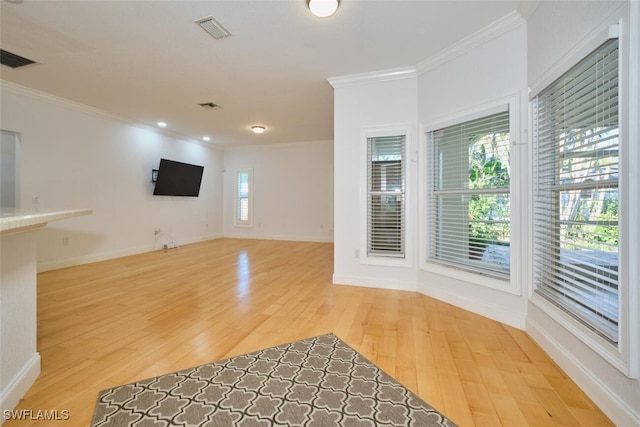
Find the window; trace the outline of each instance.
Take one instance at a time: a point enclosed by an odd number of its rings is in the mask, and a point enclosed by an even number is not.
[[[602,45],[537,95],[534,101],[534,283],[536,292],[611,343],[618,343],[618,250],[619,230],[618,219],[620,204],[618,187],[619,165],[618,68],[618,40],[612,39]]]
[[[381,256],[400,257],[404,258],[405,254],[405,164],[404,160],[405,152],[406,135],[367,137],[367,255],[372,256]]]
[[[428,209],[427,227],[429,231],[427,256],[429,261],[473,272],[500,278],[508,278],[510,270],[510,144],[509,111],[500,112],[433,131],[427,133],[428,153],[427,193]]]
[[[17,208],[19,204],[19,184],[18,180],[19,176],[18,170],[20,161],[20,138],[19,134],[10,131],[0,130],[0,207],[5,208]]]
[[[253,183],[252,176],[252,169],[244,169],[236,171],[236,192],[235,215],[235,226],[252,226],[252,187]]]

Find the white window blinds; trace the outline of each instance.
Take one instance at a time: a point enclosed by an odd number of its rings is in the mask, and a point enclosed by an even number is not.
[[[538,293],[614,344],[618,341],[618,221],[619,203],[618,180],[619,173],[618,86],[618,40],[609,40],[541,92],[534,100],[534,256],[535,288]]]
[[[367,156],[368,160],[367,181],[367,248],[369,256],[381,256],[404,257],[405,253],[405,164],[404,157],[406,136],[401,134],[396,136],[372,137],[367,138]]]
[[[469,271],[501,278],[508,278],[510,269],[510,149],[509,111],[498,113],[430,132],[427,136],[429,172],[427,176],[428,202],[428,257],[430,261]]]

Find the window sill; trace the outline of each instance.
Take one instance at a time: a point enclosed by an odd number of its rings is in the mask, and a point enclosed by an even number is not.
[[[364,265],[373,265],[393,267],[411,267],[414,265],[409,261],[407,256],[403,257],[374,256],[370,256],[366,256],[361,258],[360,263]]]

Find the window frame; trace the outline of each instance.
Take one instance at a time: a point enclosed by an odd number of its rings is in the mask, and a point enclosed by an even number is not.
[[[511,246],[510,273],[508,278],[500,278],[465,270],[428,259],[432,242],[432,234],[429,203],[429,193],[432,183],[429,178],[431,168],[429,151],[430,151],[428,134],[434,131],[508,110],[509,114],[511,169],[516,171],[525,164],[522,152],[527,147],[526,138],[522,138],[520,122],[521,112],[521,93],[513,94],[484,103],[468,109],[454,112],[421,126],[420,159],[423,165],[420,169],[421,198],[419,211],[422,212],[420,223],[421,227],[420,235],[424,242],[420,244],[420,268],[425,271],[465,282],[473,285],[485,287],[515,295],[522,295],[522,282],[523,260],[529,255],[523,245]],[[523,242],[527,240],[526,227],[526,215],[521,214],[527,201],[525,188],[526,180],[518,173],[513,173],[510,180],[510,207],[511,240],[517,239]]]
[[[640,184],[640,177],[631,173],[629,165],[640,163],[640,148],[634,146],[628,142],[640,137],[639,127],[629,122],[630,112],[639,110],[638,100],[629,95],[630,85],[628,76],[638,72],[638,64],[631,65],[629,61],[629,51],[633,49],[640,54],[639,42],[630,42],[629,34],[624,34],[623,20],[613,24],[605,22],[587,39],[537,82],[529,93],[531,126],[533,130],[533,119],[534,99],[548,86],[589,55],[608,39],[614,37],[619,39],[619,163],[620,167],[618,183],[620,208],[618,221],[619,231],[619,284],[618,343],[614,345],[535,291],[535,279],[534,252],[530,253],[529,272],[529,301],[609,363],[629,378],[638,378],[638,359],[640,355],[640,341],[638,334],[640,317],[636,310],[640,296],[640,290],[632,288],[630,284],[639,279],[639,267],[629,260],[640,257],[640,245],[629,237],[640,228],[632,218],[640,213],[640,195],[632,189]],[[530,171],[533,188],[534,166],[534,135],[531,131]],[[534,221],[532,214],[529,226],[531,239],[533,243]],[[533,211],[534,200],[533,193],[530,199],[530,211]]]
[[[412,265],[411,257],[412,237],[408,230],[411,218],[410,209],[410,157],[412,136],[410,125],[397,125],[362,129],[360,138],[361,142],[360,187],[361,200],[360,219],[361,223],[360,244],[355,254],[362,264],[407,267]],[[369,185],[369,161],[368,142],[369,138],[384,137],[401,136],[405,137],[402,161],[404,188],[404,231],[404,256],[377,254],[369,254],[368,240],[369,232],[368,209]]]
[[[254,190],[253,185],[253,168],[245,168],[241,169],[236,169],[234,173],[234,227],[253,227],[253,194]],[[242,220],[240,217],[240,211],[239,207],[242,199],[245,197],[241,197],[239,186],[239,181],[240,175],[248,174],[248,194],[246,198],[247,200],[247,211],[248,216],[246,220]]]

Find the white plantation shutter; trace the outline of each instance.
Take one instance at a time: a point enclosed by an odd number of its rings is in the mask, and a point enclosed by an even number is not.
[[[368,161],[367,180],[367,245],[368,255],[373,256],[405,257],[405,160],[404,156],[406,139],[405,134],[396,136],[371,137],[367,138],[367,157]]]
[[[508,279],[510,268],[510,167],[509,162],[510,150],[509,111],[500,112],[430,132],[427,136],[429,173],[427,174],[428,220],[429,235],[428,242],[428,257],[429,261],[473,272]]]
[[[236,181],[235,222],[236,226],[252,226],[252,170],[250,169],[236,170]]]
[[[618,70],[618,41],[614,39],[606,42],[540,93],[534,100],[534,254],[535,288],[538,293],[611,342],[618,343],[618,224],[619,198],[618,186],[619,166]]]

